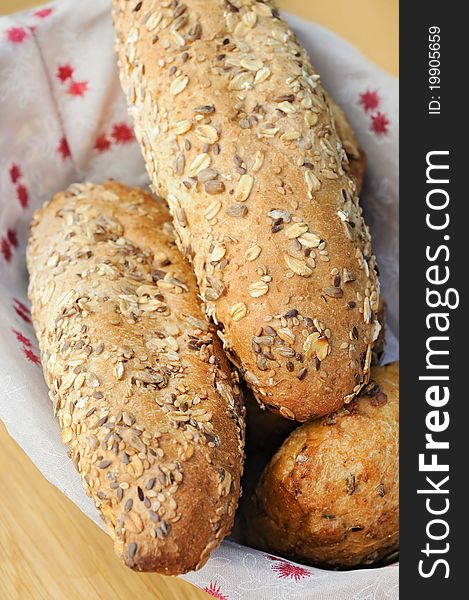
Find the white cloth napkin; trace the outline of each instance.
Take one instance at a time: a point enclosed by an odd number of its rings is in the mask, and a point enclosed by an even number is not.
[[[86,494],[61,442],[59,428],[53,416],[39,364],[37,345],[30,320],[27,297],[27,272],[23,261],[31,213],[54,193],[79,180],[101,181],[111,177],[132,185],[146,185],[148,180],[118,82],[110,14],[110,0],[63,0],[38,9],[0,19],[0,419],[47,479],[69,497],[88,517],[101,524],[94,506]],[[372,64],[346,42],[322,27],[285,15],[312,56],[326,87],[347,113],[368,156],[367,182],[362,202],[372,232],[380,269],[383,293],[389,308],[388,333],[388,359],[397,357],[398,309],[398,81]],[[304,567],[226,540],[202,570],[186,578],[220,600],[330,599],[381,600],[398,598],[398,570],[396,566],[347,572],[337,572]]]

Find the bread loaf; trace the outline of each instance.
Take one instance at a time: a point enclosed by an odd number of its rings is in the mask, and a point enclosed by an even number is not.
[[[114,0],[114,15],[121,79],[155,192],[168,200],[180,246],[192,262],[208,313],[220,326],[223,345],[262,404],[285,417],[302,421],[329,413],[354,397],[368,380],[379,293],[369,233],[362,217],[354,180],[347,174],[348,160],[318,76],[296,38],[270,1],[228,0],[143,1],[136,3]]]
[[[399,381],[398,362],[372,369],[372,380],[361,396],[335,414],[303,425],[295,430],[275,454],[263,475],[257,489],[254,509],[244,511],[249,520],[246,530],[252,545],[301,561],[325,566],[342,568],[370,564],[386,557],[397,550],[399,541],[399,472],[398,461]]]
[[[244,418],[237,378],[230,371],[221,346],[199,304],[195,277],[176,247],[166,207],[141,191],[110,182],[103,185],[77,184],[60,194],[35,214],[27,252],[33,320],[39,342],[44,372],[53,406],[62,429],[62,438],[89,494],[114,538],[115,551],[134,570],[178,574],[200,567],[231,528],[239,494],[243,455]]]

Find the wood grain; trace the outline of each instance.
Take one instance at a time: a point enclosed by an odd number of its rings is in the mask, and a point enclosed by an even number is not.
[[[0,421],[0,516],[0,599],[5,600],[82,600],[86,599],[113,600],[136,598],[140,600],[202,600],[210,596],[178,578],[135,573],[121,565],[115,556],[110,538],[81,512],[74,504],[44,479],[40,473],[8,434],[4,426]]]
[[[93,523],[83,515],[75,505],[44,479],[17,444],[10,438],[4,426],[0,422],[0,596],[1,600],[82,600],[86,599],[117,600],[132,598],[159,600],[201,600],[210,598],[207,594],[176,578],[136,574],[123,567],[115,557],[110,539]],[[393,74],[398,74],[398,0],[331,0],[324,2],[317,0],[277,0],[281,8],[328,27],[351,42],[370,58]],[[37,0],[0,0],[0,15],[39,5]]]

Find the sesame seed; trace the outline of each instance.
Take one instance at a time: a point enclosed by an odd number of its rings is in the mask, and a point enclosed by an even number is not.
[[[98,468],[103,469],[105,469],[109,467],[112,463],[112,461],[110,460],[103,460],[98,464]]]

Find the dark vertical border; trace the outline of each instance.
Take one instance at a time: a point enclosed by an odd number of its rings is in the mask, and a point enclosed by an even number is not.
[[[466,463],[469,452],[469,397],[465,378],[469,376],[469,317],[465,295],[469,273],[469,145],[467,140],[469,107],[468,80],[469,33],[460,3],[428,0],[424,3],[401,3],[400,87],[400,162],[401,324],[400,328],[401,356],[401,598],[445,599],[469,597],[465,583],[469,575],[468,557],[469,529],[467,514],[469,510],[469,467]],[[441,90],[429,91],[429,31],[432,26],[440,28]],[[450,287],[458,290],[460,303],[458,308],[428,307],[426,289],[438,290],[443,296]],[[430,171],[433,179],[449,179],[449,183],[426,183],[427,153],[433,151],[449,151],[449,155],[434,156],[433,163],[449,164],[449,171]],[[449,340],[431,341],[432,349],[449,350],[449,354],[434,356],[431,362],[449,365],[449,369],[427,369],[427,343],[431,336],[448,336]],[[433,453],[438,464],[449,466],[449,471],[419,471],[419,454],[425,454],[424,462],[431,463]],[[430,198],[443,203],[446,192],[449,197],[448,208],[438,211],[427,208],[427,194],[433,189],[446,191],[433,193]],[[429,313],[446,313],[450,324],[447,332],[438,332],[435,318],[426,323]],[[426,401],[426,390],[433,385],[448,386],[449,401],[444,405],[442,386],[433,395],[434,407]],[[431,433],[435,441],[449,442],[449,449],[426,450],[426,435]],[[431,230],[425,221],[429,212],[433,221],[443,223],[447,212],[450,220],[447,230]],[[441,102],[441,114],[429,115],[428,106],[433,95]],[[449,268],[449,282],[438,284],[429,283],[428,276],[441,280],[446,273],[445,267]],[[433,490],[427,476],[445,493],[417,493],[417,490]],[[449,381],[419,380],[419,376],[449,376]],[[449,426],[438,433],[428,428],[442,427],[449,416]],[[448,506],[448,510],[440,515],[431,515],[428,509],[442,510]],[[445,538],[446,525],[436,522],[429,524],[435,518],[447,522],[449,532]],[[442,540],[430,539],[428,532]],[[428,268],[436,265],[438,269],[427,272]],[[422,571],[430,576],[424,577],[418,572]],[[450,293],[451,302],[456,295]],[[438,322],[443,325],[445,316]]]

